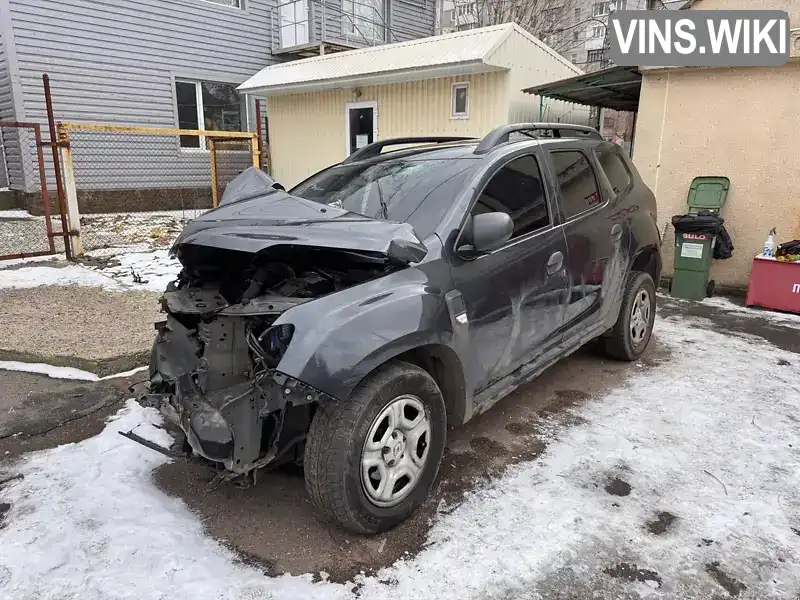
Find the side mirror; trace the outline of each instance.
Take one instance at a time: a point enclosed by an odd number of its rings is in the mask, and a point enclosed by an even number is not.
[[[513,232],[513,221],[507,213],[499,212],[492,212],[476,215],[470,218],[462,234],[458,249],[459,252],[478,253],[487,253],[499,248],[509,240]]]

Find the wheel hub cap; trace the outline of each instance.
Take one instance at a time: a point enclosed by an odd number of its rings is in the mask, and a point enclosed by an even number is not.
[[[631,339],[634,345],[638,345],[642,343],[646,337],[650,327],[651,305],[650,296],[647,290],[642,289],[637,292],[632,305],[630,323],[630,329]]]
[[[430,433],[430,421],[424,405],[418,397],[411,395],[403,395],[394,399],[385,406],[373,421],[364,444],[361,459],[361,476],[362,488],[370,502],[378,506],[387,507],[394,506],[407,497],[416,486],[427,458]]]

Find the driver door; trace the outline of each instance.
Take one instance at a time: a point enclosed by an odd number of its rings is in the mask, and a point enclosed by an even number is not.
[[[568,299],[568,280],[565,270],[567,250],[565,237],[555,218],[556,209],[546,194],[539,161],[535,153],[530,152],[506,160],[490,173],[472,202],[471,215],[501,210],[513,218],[514,227],[511,239],[501,248],[470,260],[453,259],[452,271],[456,289],[461,294],[466,312],[469,339],[467,372],[469,389],[475,394],[534,359],[542,352],[560,340],[559,330],[563,323],[565,309]]]

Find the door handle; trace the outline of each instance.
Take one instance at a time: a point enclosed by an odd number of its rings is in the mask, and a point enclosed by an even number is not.
[[[562,268],[563,264],[563,254],[559,251],[557,251],[551,255],[547,263],[547,271],[548,275],[552,275],[557,272]]]
[[[611,233],[611,237],[612,241],[618,241],[621,239],[623,231],[620,224],[615,224],[612,228]]]

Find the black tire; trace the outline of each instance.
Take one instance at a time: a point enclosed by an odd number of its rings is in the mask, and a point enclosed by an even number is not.
[[[604,350],[607,355],[618,360],[633,361],[639,358],[647,347],[651,338],[656,309],[656,290],[652,277],[646,273],[634,271],[629,273],[624,290],[619,316],[609,336],[604,339]],[[648,321],[645,335],[637,344],[634,340],[631,331],[631,322],[633,303],[642,291],[646,291],[649,295],[650,308]]]
[[[715,282],[714,280],[710,280],[707,285],[707,288],[706,293],[707,297],[711,297],[714,295],[715,287]]]
[[[335,520],[345,528],[356,533],[376,533],[388,530],[406,519],[425,501],[435,480],[444,450],[446,434],[446,410],[441,391],[430,374],[415,365],[397,360],[392,360],[378,368],[361,382],[347,400],[320,408],[315,414],[308,434],[304,460],[305,482],[310,497],[317,510],[326,518]],[[400,503],[390,507],[379,507],[369,499],[362,486],[361,459],[366,438],[376,419],[393,400],[404,394],[412,394],[424,404],[430,427],[430,435],[427,444],[427,457],[417,477],[417,483]]]

